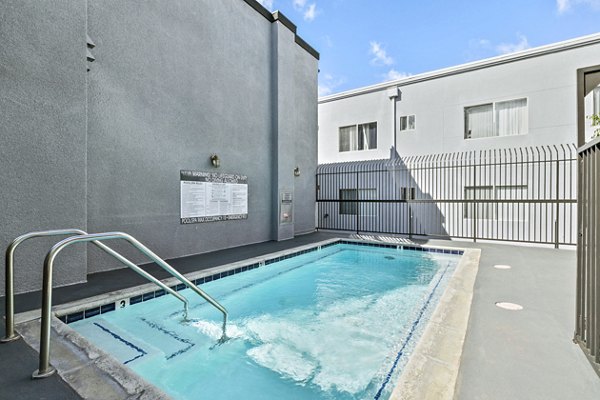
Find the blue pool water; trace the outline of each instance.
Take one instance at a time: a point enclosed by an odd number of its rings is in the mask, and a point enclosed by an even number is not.
[[[434,305],[431,300],[439,296],[459,257],[455,255],[339,244],[333,246],[200,285],[229,310],[228,334],[232,339],[221,345],[214,346],[220,336],[221,314],[189,290],[181,291],[191,302],[188,322],[183,320],[181,303],[169,295],[69,324],[79,333],[176,399],[344,399],[387,398]]]

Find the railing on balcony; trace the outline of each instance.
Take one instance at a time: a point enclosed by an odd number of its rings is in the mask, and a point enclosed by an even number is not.
[[[579,170],[578,179],[578,225],[579,229],[577,259],[576,323],[575,334],[575,342],[579,344],[599,375],[600,375],[600,138],[596,138],[579,148],[578,153]]]
[[[577,170],[575,145],[558,145],[503,149],[494,149],[390,159],[319,165],[317,172],[317,199],[318,208],[317,225],[318,229],[431,236],[550,244],[555,246],[576,244],[576,182]]]

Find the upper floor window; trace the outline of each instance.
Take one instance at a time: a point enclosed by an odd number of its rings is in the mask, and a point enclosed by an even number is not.
[[[400,122],[399,126],[399,130],[401,131],[414,130],[415,128],[415,115],[409,115],[405,116],[401,116],[399,122]]]
[[[468,107],[464,108],[465,120],[465,139],[517,135],[526,134],[528,130],[528,115],[527,98],[513,100],[486,104]]]
[[[339,152],[362,150],[377,149],[377,122],[370,123],[348,126],[339,128]]]
[[[593,114],[595,114],[600,115],[600,86],[597,87],[593,89]]]

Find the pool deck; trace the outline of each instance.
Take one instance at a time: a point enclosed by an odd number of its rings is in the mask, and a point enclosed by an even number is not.
[[[482,249],[480,265],[474,287],[473,300],[457,382],[455,398],[460,400],[483,399],[600,399],[600,379],[589,364],[583,353],[572,341],[575,317],[575,252],[571,250],[459,241],[413,240],[417,244]],[[76,399],[81,398],[56,375],[42,380],[31,380],[30,375],[37,367],[37,353],[19,339],[14,342],[0,345],[0,399]],[[269,242],[193,256],[168,261],[181,272],[187,273],[247,259],[335,237],[357,237],[353,235],[318,232],[282,242]],[[60,304],[146,283],[143,279],[130,270],[121,269],[88,276],[88,283],[54,289],[53,304]],[[41,292],[17,295],[15,300],[17,313],[40,308]],[[520,311],[507,311],[494,306],[499,301],[518,303],[525,308]],[[162,279],[167,274],[152,265],[147,269]],[[406,240],[363,234],[366,239]],[[509,264],[512,269],[500,270],[492,267],[496,264]],[[0,307],[4,308],[4,298],[0,298]],[[0,331],[4,337],[4,323]]]

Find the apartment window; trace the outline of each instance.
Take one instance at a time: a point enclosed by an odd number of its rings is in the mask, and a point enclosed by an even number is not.
[[[526,211],[521,204],[492,202],[480,203],[465,202],[463,212],[463,218],[475,218],[479,220],[520,221],[526,220]],[[527,198],[527,185],[500,185],[496,186],[468,186],[464,188],[464,200],[518,200]]]
[[[399,122],[399,130],[401,131],[405,131],[414,130],[415,128],[415,115],[408,115],[406,116],[401,116]]]
[[[414,200],[415,198],[415,188],[413,187],[408,188],[406,187],[401,187],[400,196],[401,200]]]
[[[339,128],[339,152],[351,151],[375,149],[377,148],[377,122],[373,122],[371,123],[361,124],[343,127]]]
[[[494,208],[492,203],[479,203],[465,202],[464,207],[464,212],[463,214],[464,218],[489,219],[494,219]],[[490,200],[494,198],[494,190],[493,186],[473,186],[464,188],[464,200]]]
[[[354,200],[376,200],[377,196],[377,189],[339,189],[339,215],[357,215],[358,211],[360,211],[360,216],[376,216],[376,203],[366,202],[360,203]]]
[[[496,203],[496,219],[500,221],[527,221],[528,207],[521,203],[516,204],[514,203]],[[503,185],[495,187],[496,200],[510,200],[527,199],[527,185]]]
[[[498,102],[467,107],[464,108],[465,128],[465,139],[519,135],[526,134],[528,130],[528,115],[527,98]]]

